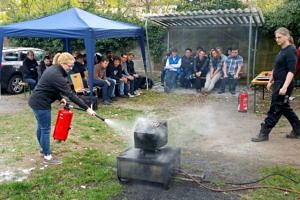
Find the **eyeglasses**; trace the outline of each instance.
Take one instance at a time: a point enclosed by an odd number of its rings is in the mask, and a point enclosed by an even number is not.
[[[66,63],[64,64],[71,68],[74,67],[74,64],[68,64]]]

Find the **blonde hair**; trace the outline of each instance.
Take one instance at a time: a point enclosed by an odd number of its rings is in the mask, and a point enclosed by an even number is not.
[[[64,52],[62,53],[58,56],[57,63],[57,64],[62,65],[60,64],[65,64],[69,61],[74,62],[75,60],[73,56],[69,53],[68,52]]]
[[[274,33],[275,35],[277,33],[288,37],[289,38],[289,42],[292,44],[294,44],[294,40],[292,36],[291,35],[290,31],[286,28],[285,27],[281,27],[277,29]]]
[[[52,64],[55,65],[59,64],[58,63],[58,59],[61,54],[62,53],[56,53],[54,57],[53,58]]]

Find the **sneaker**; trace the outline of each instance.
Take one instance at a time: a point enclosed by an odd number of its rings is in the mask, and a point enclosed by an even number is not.
[[[127,95],[131,98],[135,96],[131,94],[130,94]]]
[[[111,104],[108,100],[104,100],[106,101],[103,101],[103,105],[111,105]]]
[[[140,96],[140,94],[137,90],[136,92],[135,90],[134,95],[139,96]]]
[[[111,97],[112,102],[113,101],[117,101],[117,98],[115,97]]]
[[[222,94],[226,92],[223,91],[218,91],[218,94]]]
[[[128,98],[128,95],[121,95],[118,97],[123,98]]]
[[[61,161],[59,160],[55,160],[51,154],[47,155],[46,156],[45,154],[43,163],[46,164],[52,165],[50,164],[56,165],[61,164]]]

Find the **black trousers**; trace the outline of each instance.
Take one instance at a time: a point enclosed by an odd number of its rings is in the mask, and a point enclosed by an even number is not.
[[[296,124],[296,122],[297,124],[299,119],[290,106],[289,101],[288,103],[288,98],[291,94],[294,87],[294,83],[292,82],[288,88],[285,96],[281,95],[279,95],[279,91],[283,84],[283,82],[275,82],[273,86],[272,95],[271,105],[266,117],[264,121],[265,121],[265,125],[269,128],[273,128],[277,123],[281,117],[282,115],[287,118],[289,122],[292,126]]]

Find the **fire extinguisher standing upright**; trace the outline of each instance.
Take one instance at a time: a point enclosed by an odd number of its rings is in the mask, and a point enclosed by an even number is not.
[[[238,100],[238,111],[241,112],[247,112],[248,106],[248,94],[246,90],[244,89],[240,92]]]
[[[65,141],[67,139],[73,115],[73,113],[70,109],[68,105],[68,103],[64,108],[59,110],[55,126],[54,131],[53,138],[57,140],[63,140]]]

